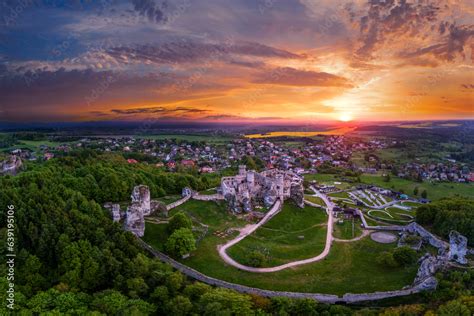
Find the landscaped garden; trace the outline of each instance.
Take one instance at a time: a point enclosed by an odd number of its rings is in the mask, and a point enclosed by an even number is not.
[[[234,246],[228,249],[228,253],[233,259],[243,264],[264,267],[268,267],[275,266],[298,260],[314,257],[324,250],[327,231],[327,216],[325,212],[319,208],[307,206],[301,209],[291,203],[286,203],[281,211],[268,222]]]

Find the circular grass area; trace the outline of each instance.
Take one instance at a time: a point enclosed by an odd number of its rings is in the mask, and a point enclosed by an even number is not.
[[[397,240],[397,236],[392,233],[386,232],[375,232],[371,234],[370,233],[370,237],[373,241],[384,244],[389,244],[394,242]]]

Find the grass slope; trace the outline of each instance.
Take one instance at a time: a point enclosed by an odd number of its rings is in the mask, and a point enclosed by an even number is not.
[[[320,209],[306,206],[303,210],[287,202],[284,206],[282,211],[255,232],[228,250],[229,255],[239,262],[247,265],[247,257],[249,253],[255,250],[260,250],[267,254],[267,260],[262,266],[269,267],[279,265],[293,261],[309,258],[317,255],[324,249],[327,229],[326,225],[327,217],[324,211]]]

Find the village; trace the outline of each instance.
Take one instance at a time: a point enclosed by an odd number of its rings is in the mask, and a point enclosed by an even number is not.
[[[128,136],[124,137],[83,138],[71,143],[59,143],[54,146],[39,143],[37,150],[18,147],[10,151],[11,157],[7,157],[2,164],[1,173],[15,173],[21,162],[12,165],[10,161],[25,160],[29,161],[46,160],[79,149],[92,149],[100,151],[121,153],[130,164],[141,163],[149,164],[174,172],[185,170],[195,170],[200,173],[217,173],[236,165],[244,159],[252,158],[259,170],[276,168],[293,172],[297,174],[333,172],[334,169],[345,170],[359,174],[375,174],[379,173],[390,174],[396,177],[418,181],[467,183],[474,182],[474,174],[468,165],[448,158],[421,164],[417,159],[404,163],[383,160],[374,153],[396,146],[397,142],[378,139],[363,140],[342,136],[330,136],[318,141],[304,141],[295,146],[289,141],[272,141],[265,139],[233,138],[226,141],[209,142],[204,140],[138,138]],[[365,162],[361,163],[356,157],[365,156]]]

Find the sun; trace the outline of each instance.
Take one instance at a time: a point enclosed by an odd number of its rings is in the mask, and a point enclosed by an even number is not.
[[[352,121],[353,119],[352,115],[349,113],[341,113],[339,116],[339,121],[346,122]]]

